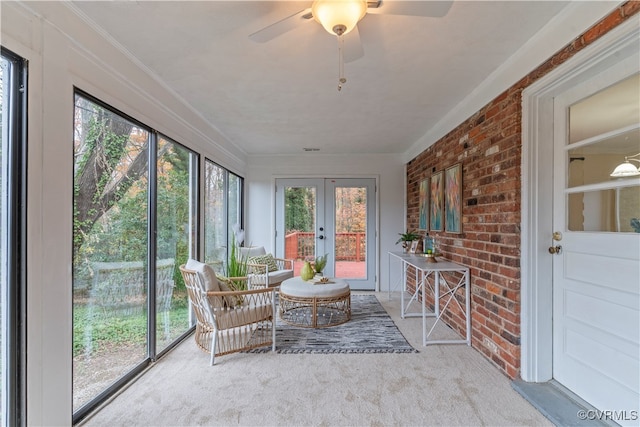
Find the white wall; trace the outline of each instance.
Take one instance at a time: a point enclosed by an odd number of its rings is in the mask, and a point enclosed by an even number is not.
[[[245,183],[246,187],[246,215],[245,219],[246,241],[258,245],[263,245],[273,251],[275,247],[275,239],[273,233],[275,221],[275,178],[331,177],[336,178],[357,177],[378,178],[378,213],[379,235],[378,257],[379,263],[378,275],[379,289],[385,291],[389,285],[389,264],[387,251],[400,249],[395,244],[399,233],[405,229],[405,166],[400,155],[386,154],[342,155],[322,155],[318,153],[284,156],[249,156]],[[392,279],[397,272],[393,271]]]
[[[1,44],[29,61],[28,99],[27,278],[27,425],[72,425],[72,270],[73,110],[73,87],[78,87],[205,156],[244,176],[246,159],[243,153],[226,141],[215,128],[182,103],[173,94],[75,16],[60,2],[17,3],[1,2]]]
[[[388,270],[386,252],[394,249],[397,233],[403,230],[405,213],[404,192],[405,166],[398,155],[329,156],[297,157],[248,158],[219,134],[216,128],[186,106],[165,87],[136,65],[135,61],[116,49],[59,2],[24,3],[2,2],[1,26],[3,46],[29,60],[28,222],[27,345],[27,408],[29,425],[72,425],[72,283],[73,93],[74,86],[79,88],[246,178],[247,238],[255,242],[264,241],[267,246],[273,245],[269,231],[274,220],[273,182],[276,176],[292,176],[377,177],[379,186],[380,275],[383,291],[387,285]]]

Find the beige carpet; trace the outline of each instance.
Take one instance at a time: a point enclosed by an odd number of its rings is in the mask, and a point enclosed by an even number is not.
[[[552,425],[547,419],[512,389],[508,378],[475,350],[465,345],[438,345],[422,347],[420,318],[399,319],[399,294],[394,294],[389,302],[387,293],[379,293],[378,298],[408,340],[420,352],[405,354],[260,354],[240,353],[217,358],[215,367],[208,366],[209,356],[197,349],[191,338],[179,346],[93,416],[86,421],[86,426],[200,426],[229,425],[264,426],[416,426],[421,425],[472,426],[529,426]],[[440,334],[452,333],[443,327]]]

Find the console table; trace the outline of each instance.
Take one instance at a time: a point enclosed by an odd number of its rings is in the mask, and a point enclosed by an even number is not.
[[[401,261],[401,275],[397,284],[402,284],[401,297],[401,317],[422,317],[423,329],[423,345],[436,344],[464,344],[471,345],[471,318],[470,295],[470,275],[468,267],[442,259],[435,262],[430,262],[423,256],[401,252],[389,252],[389,294],[391,290],[391,264],[393,259]],[[452,302],[455,302],[466,317],[466,339],[435,339],[429,340],[429,337],[445,312]],[[405,295],[407,291],[407,273],[410,266],[415,269],[415,290],[405,306]],[[434,312],[427,312],[425,295],[427,287],[434,293]],[[464,309],[455,297],[456,291],[463,287],[465,288],[465,304]],[[421,312],[408,312],[409,307],[415,301],[422,295]],[[435,321],[431,328],[427,331],[427,317],[434,317]],[[445,302],[441,310],[440,306],[441,300]],[[448,278],[442,273],[451,273]]]

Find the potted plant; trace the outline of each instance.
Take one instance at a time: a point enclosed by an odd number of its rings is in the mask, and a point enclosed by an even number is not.
[[[415,231],[408,231],[408,229],[406,233],[397,233],[401,236],[400,237],[396,242],[396,244],[402,242],[402,246],[406,252],[410,247],[412,242],[420,239],[421,235]]]
[[[316,257],[315,260],[314,265],[315,273],[318,275],[322,276],[323,271],[327,263],[327,258],[328,254],[324,254],[323,256]]]
[[[227,283],[236,290],[247,290],[247,285],[246,281],[248,273],[248,255],[240,255],[238,249],[239,245],[234,235],[232,238],[229,256],[227,264],[226,275]]]

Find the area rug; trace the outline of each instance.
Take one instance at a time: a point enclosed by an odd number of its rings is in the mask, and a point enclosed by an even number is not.
[[[409,344],[375,296],[371,295],[351,295],[351,306],[352,316],[350,321],[341,325],[318,329],[297,327],[286,324],[278,319],[276,325],[276,353],[414,353],[419,352]],[[254,353],[271,351],[271,347],[263,347],[249,351]]]

